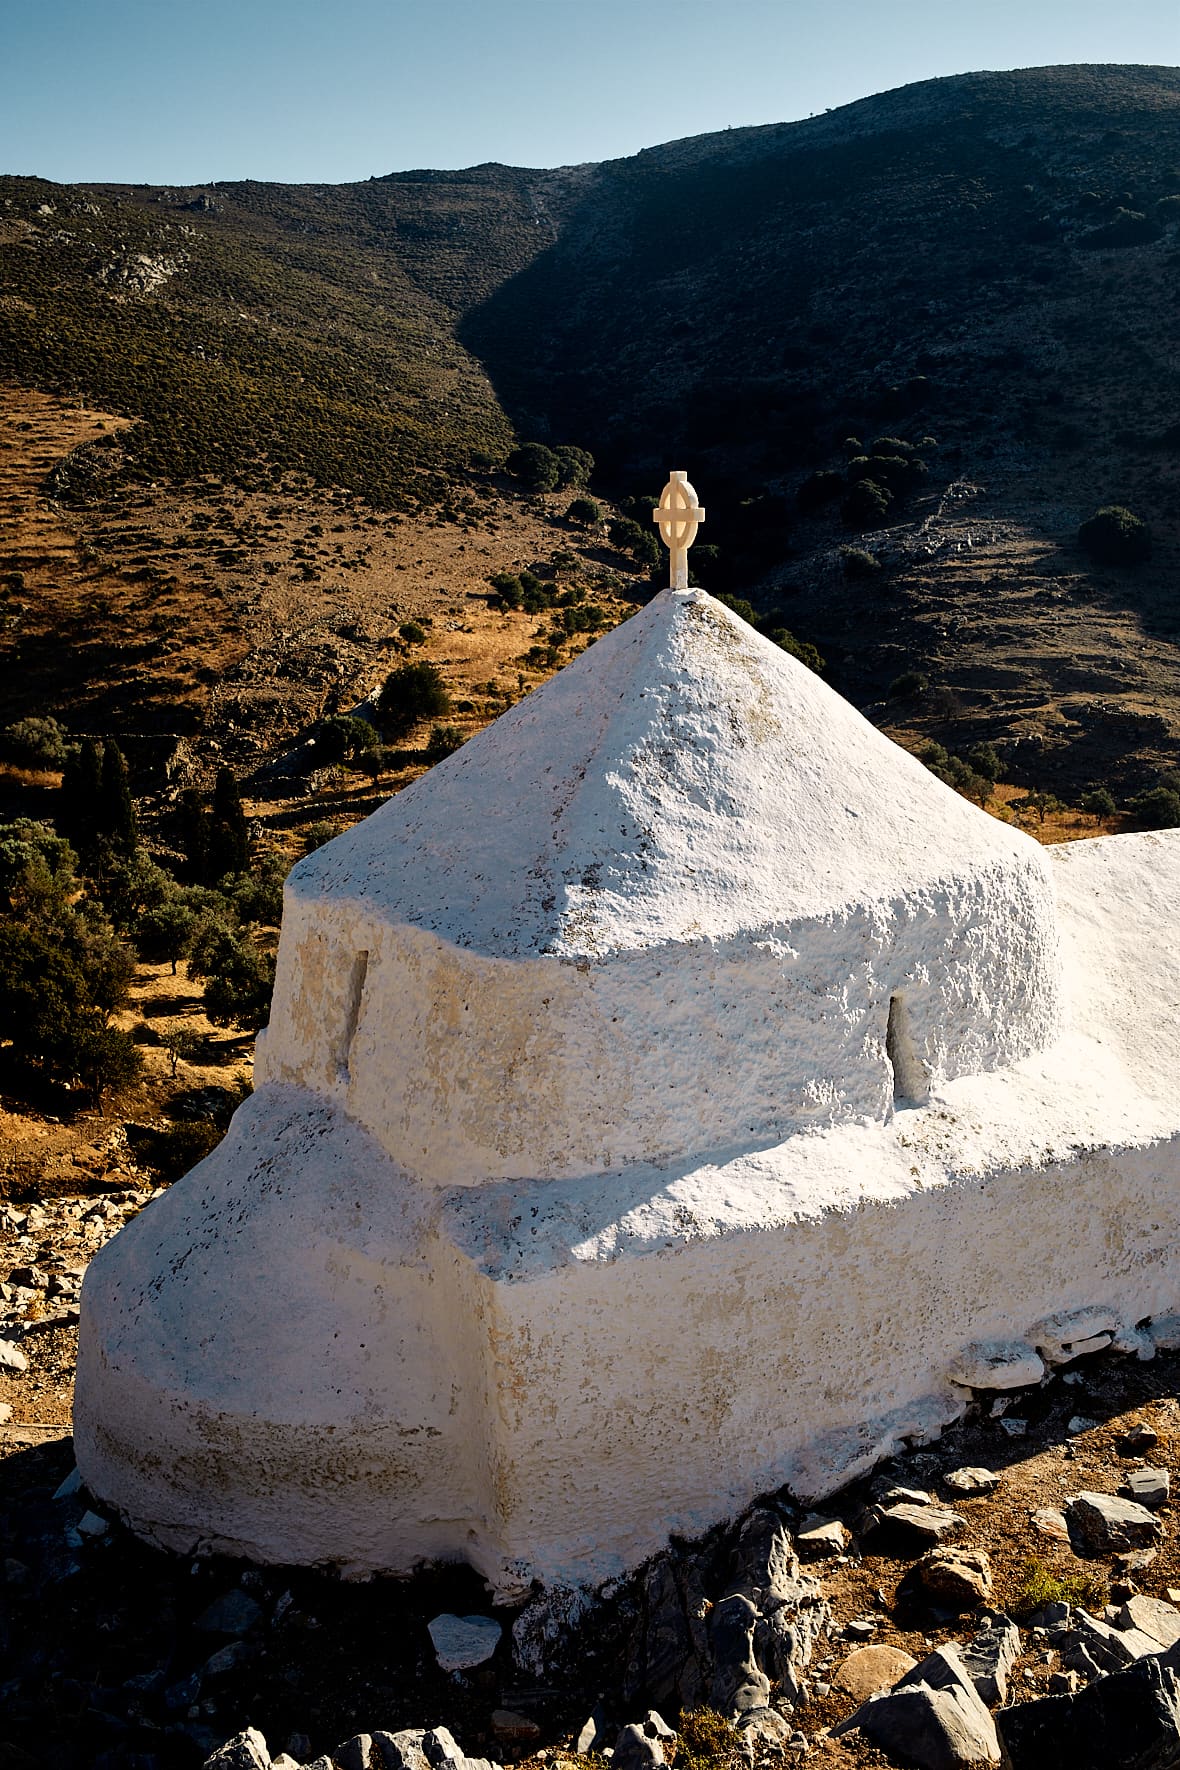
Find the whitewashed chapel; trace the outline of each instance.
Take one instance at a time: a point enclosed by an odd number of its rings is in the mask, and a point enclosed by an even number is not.
[[[597,1583],[785,1483],[812,1498],[961,1415],[971,1388],[1026,1380],[1076,1347],[1114,1343],[1143,1357],[1176,1332],[1180,1292],[1180,832],[1093,840],[1049,852],[956,796],[804,668],[703,591],[668,590],[375,815],[296,866],[287,887],[272,1023],[258,1045],[256,1088],[219,1148],[98,1255],[84,1284],[75,1432],[84,1481],[154,1542],[275,1560],[397,1572],[436,1557],[469,1559],[506,1596],[529,1581]],[[674,575],[701,514],[681,474],[663,500]]]

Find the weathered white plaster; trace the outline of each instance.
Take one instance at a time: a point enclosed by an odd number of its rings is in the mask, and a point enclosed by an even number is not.
[[[796,1126],[887,1114],[895,1087],[886,1045],[891,1000],[897,996],[912,1070],[926,1080],[996,1067],[1045,1044],[1058,1027],[1058,945],[1049,872],[1038,846],[955,796],[804,668],[708,596],[666,593],[368,820],[297,865],[288,884],[275,1001],[257,1077],[307,1086],[334,1099],[420,1176],[444,1188],[497,1178],[564,1177],[776,1143]],[[362,998],[351,996],[364,954]]]
[[[926,1441],[959,1414],[990,1349],[1021,1341],[1028,1368],[1180,1306],[1179,955],[1165,935],[1180,913],[1180,834],[1109,838],[1046,853],[954,796],[811,676],[708,599],[665,595],[357,830],[300,864],[289,883],[273,1021],[258,1066],[259,1087],[216,1152],[131,1224],[93,1261],[83,1291],[75,1434],[85,1482],[154,1541],[394,1572],[436,1555],[470,1559],[505,1593],[530,1578],[590,1582],[637,1564],[674,1532],[697,1532],[784,1481],[817,1499],[906,1440]],[[885,1037],[891,996],[909,1010],[903,1036],[929,1100],[896,1103]]]

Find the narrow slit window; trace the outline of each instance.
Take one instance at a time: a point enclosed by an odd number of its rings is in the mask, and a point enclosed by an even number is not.
[[[908,1012],[904,998],[898,993],[890,998],[886,1035],[886,1054],[892,1068],[894,1101],[896,1105],[923,1104],[929,1097],[929,1088],[926,1070],[917,1053],[909,1024]]]
[[[338,1055],[338,1071],[341,1080],[349,1080],[352,1048],[359,1020],[368,966],[369,955],[367,951],[361,951],[354,957],[350,971],[345,1000],[344,1020]]]

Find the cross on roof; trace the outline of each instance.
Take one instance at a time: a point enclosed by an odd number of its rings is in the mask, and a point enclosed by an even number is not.
[[[695,540],[699,524],[705,520],[705,510],[697,503],[697,496],[684,470],[673,470],[660,498],[659,506],[653,510],[653,521],[658,525],[661,537],[670,552],[670,588],[683,591],[688,588],[687,565],[687,550]]]

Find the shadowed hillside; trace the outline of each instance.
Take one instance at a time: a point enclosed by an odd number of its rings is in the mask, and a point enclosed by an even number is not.
[[[412,522],[457,522],[477,475],[503,460],[515,438],[585,446],[599,459],[599,481],[640,516],[670,463],[688,465],[710,511],[697,566],[708,585],[742,593],[820,647],[835,685],[904,736],[1006,743],[1013,777],[1070,792],[1100,778],[1129,794],[1180,761],[1176,591],[1180,374],[1173,346],[1180,247],[1180,71],[1081,66],[928,81],[800,122],[687,139],[616,162],[552,172],[485,166],[461,173],[413,172],[351,186],[61,187],[26,178],[0,180],[0,377],[85,400],[138,423],[86,445],[52,481],[63,508],[135,493],[142,538],[163,482],[211,480],[290,504],[302,487],[336,488]],[[1152,529],[1153,557],[1132,569],[1095,562],[1076,546],[1079,523],[1108,503],[1130,506]]]

